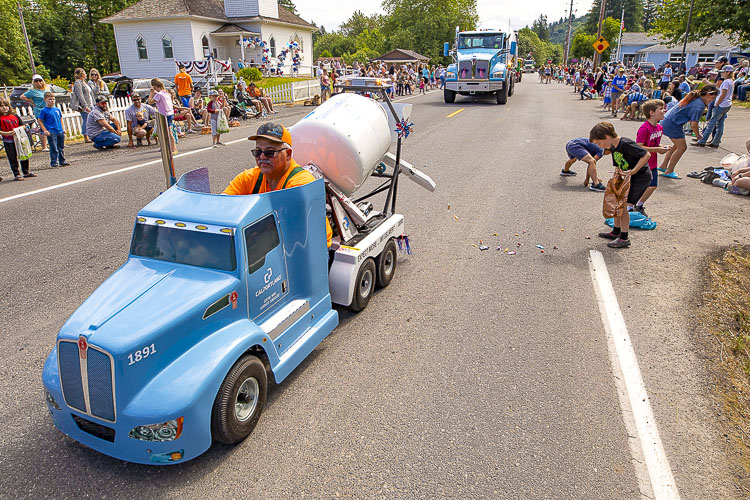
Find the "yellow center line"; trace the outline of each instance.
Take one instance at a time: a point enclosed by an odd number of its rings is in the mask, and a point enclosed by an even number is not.
[[[464,110],[466,108],[461,108],[446,116],[448,117],[445,118],[450,118],[456,115]]]

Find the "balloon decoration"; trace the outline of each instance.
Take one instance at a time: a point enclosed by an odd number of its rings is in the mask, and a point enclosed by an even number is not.
[[[279,75],[283,75],[283,67],[287,56],[291,56],[292,66],[292,71],[298,71],[301,65],[303,57],[301,53],[301,48],[298,42],[289,42],[284,49],[279,52],[276,58],[276,67],[270,69]],[[265,69],[267,65],[272,66],[270,55],[270,51],[268,42],[264,41],[257,37],[252,38],[244,38],[239,42],[245,49],[253,49],[258,48],[262,49],[261,66]]]

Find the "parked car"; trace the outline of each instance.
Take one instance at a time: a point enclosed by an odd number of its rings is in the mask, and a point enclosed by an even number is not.
[[[117,82],[112,92],[112,96],[116,98],[124,97],[128,97],[135,93],[141,96],[141,98],[145,100],[149,97],[151,86],[150,79],[144,78],[134,79],[127,77],[121,77]],[[172,81],[164,79],[163,82],[167,90],[174,88],[176,86]]]
[[[636,67],[638,71],[643,71],[645,75],[655,75],[656,71],[655,63],[646,61],[642,61],[637,63],[637,67]]]
[[[14,88],[14,89],[9,97],[11,107],[16,108],[28,107],[29,103],[21,99],[21,96],[31,88],[31,84],[24,84]],[[64,88],[54,85],[50,85],[51,92],[55,95],[57,104],[70,104],[70,93]]]
[[[692,75],[697,78],[702,78],[707,76],[715,66],[714,62],[700,62],[694,66],[689,70],[688,75]]]

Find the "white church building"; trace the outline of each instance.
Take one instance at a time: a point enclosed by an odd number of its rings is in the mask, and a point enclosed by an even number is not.
[[[312,34],[317,28],[278,4],[276,0],[140,0],[139,2],[101,21],[113,25],[121,73],[134,78],[173,77],[177,70],[177,62],[196,62],[193,74],[205,72],[205,61],[209,55],[218,61],[231,61],[232,69],[237,70],[239,60],[260,64],[264,55],[260,46],[241,46],[242,39],[259,39],[265,41],[272,68],[277,66],[277,56],[294,41],[299,45],[301,58],[299,75],[311,75],[313,70]],[[283,64],[284,74],[292,74],[292,54],[286,56]]]

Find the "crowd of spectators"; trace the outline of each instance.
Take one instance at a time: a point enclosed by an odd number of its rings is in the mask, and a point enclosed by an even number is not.
[[[344,76],[360,76],[387,79],[390,83],[389,93],[396,96],[411,95],[418,89],[423,93],[427,90],[433,90],[444,87],[446,74],[446,68],[441,65],[431,65],[424,63],[406,63],[400,64],[378,61],[367,64],[354,63],[350,66],[343,65],[337,60],[319,62],[317,73],[321,88],[321,100],[325,101],[331,94],[338,80]]]

